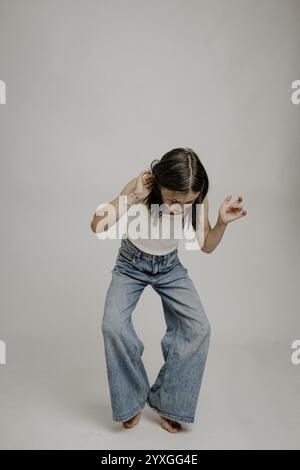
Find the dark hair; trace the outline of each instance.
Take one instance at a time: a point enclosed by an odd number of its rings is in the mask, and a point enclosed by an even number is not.
[[[189,216],[192,217],[192,226],[196,232],[196,204],[202,204],[207,194],[209,187],[209,180],[205,169],[196,153],[191,148],[185,147],[180,147],[171,150],[164,154],[160,160],[156,159],[151,162],[149,170],[154,176],[152,189],[145,202],[146,206],[151,210],[151,204],[163,205],[160,186],[172,191],[187,193],[190,191],[197,192],[201,192],[193,203],[191,209],[187,211]],[[185,221],[183,219],[183,226]]]

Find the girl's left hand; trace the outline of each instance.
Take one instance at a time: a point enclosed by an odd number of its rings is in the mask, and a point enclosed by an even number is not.
[[[237,200],[233,202],[234,201],[230,202],[232,195],[228,194],[226,197],[219,210],[219,218],[220,222],[226,224],[233,221],[246,215],[247,213],[245,209],[243,209],[242,200],[242,196],[239,196]]]

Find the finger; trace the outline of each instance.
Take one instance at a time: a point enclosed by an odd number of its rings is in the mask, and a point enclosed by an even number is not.
[[[224,202],[229,202],[232,197],[232,194],[227,194],[227,195],[224,200]]]
[[[147,182],[152,182],[153,180],[153,178],[149,175],[145,175],[147,176],[143,177],[143,181],[149,183]]]
[[[235,214],[235,218],[234,220],[242,217],[246,215],[247,211],[246,213],[246,210],[243,209],[239,211],[238,214]]]
[[[234,202],[230,203],[228,207],[232,209],[243,209],[243,207],[241,203],[237,203]]]
[[[143,178],[144,183],[148,183],[151,182],[152,183],[153,182],[153,178],[152,178],[147,176]]]
[[[232,202],[236,203],[240,203],[242,201],[242,197],[240,196],[234,201]]]

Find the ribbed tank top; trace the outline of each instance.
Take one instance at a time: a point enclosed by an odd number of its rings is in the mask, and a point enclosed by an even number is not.
[[[139,202],[130,207],[127,212],[126,236],[140,250],[149,254],[162,255],[169,253],[178,247],[180,239],[183,237],[182,220],[183,214],[170,214],[165,206],[157,207],[161,212],[160,218],[157,208],[152,213],[144,203]]]

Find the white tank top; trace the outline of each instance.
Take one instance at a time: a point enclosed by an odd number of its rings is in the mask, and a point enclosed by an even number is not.
[[[160,207],[162,216],[158,217],[158,209],[152,214],[145,204],[140,202],[131,206],[127,212],[127,219],[126,230],[127,238],[140,250],[149,254],[162,255],[169,253],[178,247],[180,239],[183,237],[182,220],[183,214],[170,214],[164,205]]]

